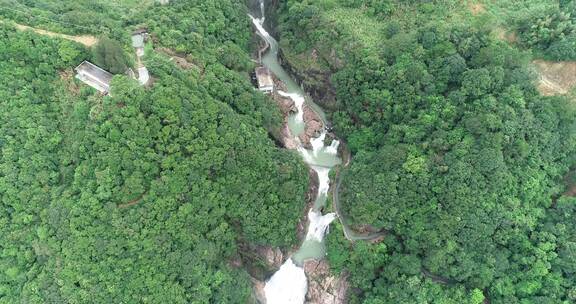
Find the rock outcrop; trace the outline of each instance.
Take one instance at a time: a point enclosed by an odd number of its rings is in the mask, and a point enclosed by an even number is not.
[[[308,190],[306,194],[306,199],[307,205],[298,223],[297,230],[297,236],[301,243],[306,238],[307,228],[309,224],[308,213],[310,209],[314,206],[315,201],[318,191],[319,185],[319,181],[318,174],[313,169],[309,169],[309,186]]]
[[[288,149],[295,149],[298,147],[298,143],[294,139],[294,137],[291,132],[288,125],[288,116],[292,114],[297,112],[295,104],[293,100],[287,97],[282,96],[275,91],[272,96],[279,106],[284,118],[284,120],[281,131],[281,140],[284,147]],[[275,81],[276,83],[277,88],[279,81]]]
[[[261,281],[258,280],[252,277],[251,276],[251,280],[253,284],[253,288],[254,292],[253,297],[253,303],[265,304],[266,302],[265,291],[264,293],[265,282]]]
[[[284,255],[280,249],[266,246],[260,246],[256,248],[255,252],[258,256],[262,257],[264,261],[267,265],[268,267],[273,269],[277,269],[282,265],[284,257]]]
[[[307,261],[304,266],[305,273],[308,279],[308,291],[306,297],[306,304],[342,304],[346,303],[346,295],[349,285],[346,274],[335,275],[331,274],[328,263],[324,260],[317,261]]]
[[[244,254],[248,256],[247,260],[244,264],[251,278],[253,289],[253,294],[250,303],[253,304],[265,304],[266,302],[265,294],[264,290],[266,278],[274,273],[283,264],[285,255],[280,249],[267,246],[249,246],[251,247],[242,249]]]
[[[298,67],[288,60],[288,57],[284,54],[283,49],[279,49],[279,60],[282,65],[297,81],[304,89],[314,99],[315,103],[320,105],[325,109],[332,111],[337,110],[336,95],[336,91],[331,81],[332,70],[320,70],[309,67]],[[335,51],[333,51],[328,58],[324,58],[332,65],[335,70],[344,66],[342,60],[338,59]],[[321,55],[316,52],[317,59],[320,59]],[[314,49],[308,56],[314,56]]]
[[[308,149],[312,149],[310,142],[310,140],[319,136],[324,128],[324,124],[322,120],[316,112],[306,104],[304,104],[303,109],[303,117],[305,125],[305,131],[298,136],[303,146]]]

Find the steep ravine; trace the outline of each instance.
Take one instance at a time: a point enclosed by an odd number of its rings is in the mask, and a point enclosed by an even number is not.
[[[336,92],[331,80],[331,72],[313,68],[301,69],[296,68],[296,66],[288,57],[282,49],[279,49],[279,60],[284,69],[288,71],[311,97],[315,102],[323,108],[329,111],[333,111],[337,109]],[[312,49],[310,56],[314,57],[316,53]]]
[[[317,175],[318,179],[318,186],[313,204],[308,204],[306,236],[299,249],[288,256],[281,258],[286,261],[279,268],[266,282],[262,288],[262,281],[255,281],[258,298],[269,303],[336,303],[343,302],[346,287],[345,278],[331,276],[326,262],[322,261],[325,255],[325,251],[323,239],[329,225],[336,217],[335,213],[323,214],[331,183],[329,177],[330,169],[341,163],[338,153],[339,140],[333,139],[328,141],[325,116],[320,108],[307,98],[305,93],[301,88],[282,67],[278,60],[278,45],[275,39],[264,29],[265,19],[265,10],[262,3],[253,13],[256,17],[251,17],[258,34],[268,43],[269,47],[265,53],[261,53],[261,61],[264,66],[270,69],[277,78],[278,87],[273,96],[279,103],[285,115],[285,126],[282,132],[282,141],[286,147],[297,150],[304,160]]]

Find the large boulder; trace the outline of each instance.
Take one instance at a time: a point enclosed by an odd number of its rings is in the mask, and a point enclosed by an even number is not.
[[[266,304],[266,299],[264,290],[265,284],[265,282],[256,279],[252,277],[251,276],[251,280],[253,284],[253,290],[254,292],[253,299],[252,303]]]
[[[315,260],[305,262],[304,269],[308,279],[308,291],[306,297],[306,303],[313,304],[342,304],[346,303],[346,294],[350,284],[347,281],[347,277],[345,274],[335,275],[331,274],[328,263],[324,260],[317,261]]]
[[[300,134],[299,138],[303,146],[308,149],[311,149],[310,139],[319,137],[324,128],[324,124],[318,114],[311,108],[306,104],[304,104],[303,109],[303,118],[305,125],[305,131],[301,134]]]
[[[284,255],[280,249],[267,246],[260,246],[256,248],[256,254],[262,258],[268,267],[273,269],[277,269],[282,265],[284,257]]]

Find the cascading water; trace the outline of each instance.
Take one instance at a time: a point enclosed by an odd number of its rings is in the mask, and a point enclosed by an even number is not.
[[[293,100],[296,108],[297,109],[297,113],[295,115],[295,121],[298,122],[303,123],[303,106],[305,101],[304,97],[298,94],[294,93],[292,94],[286,93],[282,91],[278,91],[278,93],[282,96],[287,97]]]
[[[304,131],[305,127],[303,114],[306,101],[305,94],[302,90],[278,62],[278,43],[264,28],[264,4],[262,0],[260,2],[261,18],[250,16],[260,36],[270,44],[268,52],[262,56],[262,63],[272,71],[287,86],[287,92],[278,91],[281,96],[292,98],[298,112],[289,117],[289,127],[296,142],[300,144],[297,149],[307,164],[317,173],[319,181],[317,196],[314,205],[308,213],[309,224],[306,239],[296,253],[283,264],[280,268],[267,282],[264,289],[266,299],[268,304],[300,304],[304,302],[307,289],[307,281],[302,264],[309,259],[322,259],[325,254],[323,239],[328,230],[329,225],[336,217],[336,213],[321,214],[326,201],[330,184],[329,173],[331,168],[341,162],[337,154],[338,141],[334,140],[327,146],[325,145],[326,131],[324,131],[316,138],[311,139],[312,150],[308,150],[301,145],[298,136]],[[324,117],[319,107],[314,107],[319,115]],[[309,105],[313,105],[310,101]]]

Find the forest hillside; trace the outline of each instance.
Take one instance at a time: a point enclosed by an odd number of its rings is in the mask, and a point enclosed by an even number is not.
[[[16,1],[2,0],[0,8],[0,218],[0,303],[245,303],[252,297],[250,279],[245,269],[240,267],[240,246],[265,245],[288,247],[296,243],[296,227],[300,219],[308,184],[308,171],[296,154],[278,148],[272,136],[279,127],[281,116],[275,104],[252,88],[247,72],[254,66],[249,59],[251,29],[245,5],[236,1],[180,1],[164,6],[152,1]],[[72,69],[85,60],[94,61],[114,73],[110,94],[105,96],[75,79]],[[131,44],[132,31],[144,27],[151,34],[143,61],[153,78],[153,83],[145,88],[123,73],[126,68],[135,66],[135,56]],[[13,22],[60,34],[94,36],[100,42],[90,50],[81,44],[42,32],[17,29]]]
[[[544,96],[537,90],[538,72],[531,60],[575,61],[576,5],[570,1],[484,1],[307,0],[281,2],[278,27],[284,58],[306,87],[321,99],[324,106],[330,109],[336,133],[343,137],[352,153],[352,164],[344,170],[339,194],[343,211],[358,231],[385,231],[387,235],[383,242],[371,245],[364,242],[349,243],[340,233],[329,234],[329,260],[334,272],[348,271],[352,287],[351,303],[571,303],[576,301],[576,224],[576,200],[571,192],[576,146],[576,104],[571,95]]]

